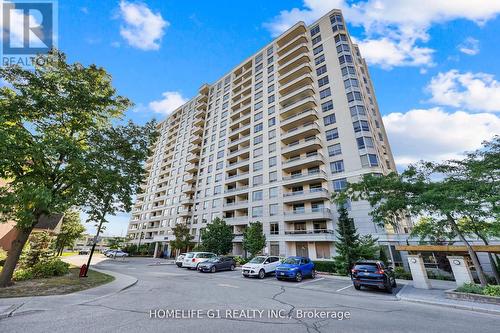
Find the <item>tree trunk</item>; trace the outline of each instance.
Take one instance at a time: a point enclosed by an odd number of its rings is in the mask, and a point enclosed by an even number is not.
[[[8,251],[8,255],[5,262],[2,270],[0,274],[0,288],[6,287],[12,284],[11,280],[15,269],[23,249],[32,231],[33,227],[29,228],[31,229],[26,230],[16,229],[18,231],[16,237],[12,242],[10,250]]]
[[[472,260],[474,266],[482,287],[485,287],[487,284],[487,280],[476,253],[470,244],[465,238],[462,233],[459,229],[453,217],[447,214],[447,219],[453,229],[462,242],[464,243]]]

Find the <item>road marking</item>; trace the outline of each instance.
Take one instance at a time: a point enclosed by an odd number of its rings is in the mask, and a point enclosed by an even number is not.
[[[347,289],[353,286],[352,284],[351,284],[347,286],[339,289],[335,291],[337,292]]]
[[[301,285],[304,285],[305,284],[317,282],[325,279],[323,278],[314,278],[316,279],[312,279],[308,281],[303,281],[299,284]]]
[[[239,288],[238,286],[227,284],[218,284],[218,286],[224,287],[235,288]]]

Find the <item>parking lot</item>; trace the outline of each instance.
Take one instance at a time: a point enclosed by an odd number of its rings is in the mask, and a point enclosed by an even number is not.
[[[363,289],[357,292],[348,280],[319,275],[316,279],[305,279],[301,282],[279,281],[270,276],[262,280],[242,277],[240,270],[211,273],[203,273],[178,267],[172,264],[166,265],[164,261],[147,258],[129,258],[125,259],[108,259],[96,264],[99,268],[134,276],[138,279],[137,284],[116,294],[87,303],[68,308],[61,312],[46,312],[42,311],[2,320],[1,325],[6,332],[90,332],[217,332],[229,330],[243,332],[336,332],[343,329],[352,332],[373,331],[375,327],[383,327],[386,332],[401,332],[403,327],[405,332],[449,332],[472,332],[478,319],[482,322],[482,332],[494,332],[498,326],[498,317],[484,314],[399,301],[394,294],[389,294],[383,291]]]

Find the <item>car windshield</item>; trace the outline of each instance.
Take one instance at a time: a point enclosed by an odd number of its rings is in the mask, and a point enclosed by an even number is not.
[[[300,263],[300,259],[296,258],[288,258],[283,261],[284,264],[298,264]]]
[[[194,253],[188,253],[184,256],[187,258],[192,258],[194,255]]]
[[[354,268],[356,270],[365,270],[370,272],[374,272],[378,270],[378,267],[376,263],[357,263]]]
[[[205,262],[216,262],[220,260],[222,258],[216,257],[214,257],[209,259]]]
[[[262,256],[258,256],[256,257],[254,257],[251,261],[250,259],[249,263],[257,264],[260,264],[264,262],[266,259],[266,257]]]

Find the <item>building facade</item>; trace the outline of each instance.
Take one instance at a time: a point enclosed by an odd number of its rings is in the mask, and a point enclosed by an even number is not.
[[[213,84],[202,85],[197,96],[171,114],[157,126],[161,135],[146,166],[148,172],[143,194],[138,195],[127,233],[132,243],[157,243],[157,249],[169,253],[168,243],[173,237],[171,228],[180,222],[190,226],[195,241],[199,241],[201,230],[216,217],[221,217],[234,229],[233,255],[243,255],[242,234],[248,224],[255,221],[262,221],[267,241],[266,252],[275,255],[304,255],[316,259],[328,259],[333,256],[337,213],[335,205],[330,200],[332,193],[341,190],[348,181],[354,181],[367,173],[386,174],[396,169],[366,64],[357,47],[350,39],[341,11],[333,10],[310,26],[299,22]],[[373,234],[382,242],[390,242],[400,230],[389,230],[376,226],[369,217],[370,207],[368,202],[350,202],[349,209],[360,234]]]

